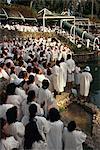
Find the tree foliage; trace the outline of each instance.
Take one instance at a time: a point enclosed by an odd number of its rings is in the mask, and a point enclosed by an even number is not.
[[[68,10],[68,7],[72,12],[73,10],[74,15],[73,13],[74,16],[77,11],[77,14],[80,13],[83,15],[83,14],[87,15],[91,15],[91,12],[92,0],[11,0],[11,3],[14,4],[18,4],[26,6],[30,6],[31,3],[32,5],[33,10],[39,11],[44,8],[46,8],[52,11],[52,12],[61,13],[63,11]],[[99,16],[100,16],[100,0],[93,0],[94,4],[94,16],[95,14]],[[4,2],[8,0],[0,0],[0,2]]]

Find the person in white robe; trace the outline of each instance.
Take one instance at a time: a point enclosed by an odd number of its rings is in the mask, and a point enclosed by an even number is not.
[[[56,106],[56,104],[55,99],[54,99],[52,94],[50,90],[48,89],[49,85],[49,81],[47,80],[43,80],[42,85],[42,86],[39,90],[37,102],[39,103],[42,108],[43,106],[45,117],[47,117],[48,111],[50,108]]]
[[[27,92],[31,91],[31,90],[35,91],[35,96],[37,99],[38,93],[38,91],[39,89],[35,82],[35,76],[31,75],[29,75],[29,80],[27,81],[28,85],[28,89]]]
[[[62,139],[63,127],[63,123],[60,119],[60,115],[58,110],[54,108],[51,108],[49,112],[49,119],[48,123],[49,127],[49,130],[47,134],[47,149],[50,150],[62,150]]]
[[[25,128],[23,124],[22,123],[17,121],[17,107],[15,106],[7,110],[6,117],[7,115],[7,121],[9,125],[9,134],[13,136],[14,136],[14,137],[19,143],[19,150],[23,150],[23,142],[24,138]]]
[[[49,86],[49,88],[48,89],[52,92],[54,92],[53,80],[53,76],[52,72],[50,68],[48,68],[47,71],[47,75],[46,76],[49,80],[50,81]]]
[[[0,79],[5,78],[3,79],[9,80],[9,76],[6,71],[2,68],[0,66]]]
[[[76,63],[74,75],[75,79],[75,83],[78,95],[80,93],[79,90],[80,85],[80,81],[81,69],[79,65],[77,64],[79,63]]]
[[[22,101],[27,98],[27,96],[23,88],[22,89],[24,81],[25,80],[17,78],[17,82],[15,79],[16,82],[14,82],[16,86],[15,93],[17,95],[21,96],[22,100]]]
[[[45,142],[46,140],[46,135],[48,131],[48,123],[46,119],[47,118],[41,117],[43,116],[39,116],[35,115],[37,114],[37,108],[36,104],[31,104],[29,107],[29,115],[27,115],[23,117],[21,122],[22,122],[25,127],[30,121],[35,121],[37,125],[39,132],[44,140]]]
[[[9,136],[9,128],[8,130],[9,127],[5,119],[1,118],[0,119],[0,126],[1,130],[0,141],[0,150],[7,150],[18,149],[19,147],[19,142],[16,140],[15,139],[13,136]]]
[[[86,67],[80,76],[80,95],[86,97],[88,96],[90,88],[90,83],[91,83],[93,79],[91,73],[90,72],[90,68],[91,67],[87,66]]]
[[[37,104],[35,97],[36,99],[35,95],[35,91],[34,90],[30,90],[28,93],[28,95],[26,99],[23,100],[25,101],[23,101],[21,106],[23,107],[21,108],[23,113],[23,115],[29,115],[29,107],[31,104],[35,104],[37,107],[37,115],[42,116],[44,115],[44,111],[43,110],[38,103]]]
[[[63,83],[64,89],[66,87],[67,79],[67,66],[64,60],[64,58],[61,58],[60,65],[61,70],[62,68],[63,75],[62,80],[63,78]]]
[[[74,79],[75,63],[76,62],[72,59],[70,54],[68,54],[67,57],[66,66],[67,64],[67,76],[68,74],[67,82],[68,90],[70,91],[73,85]]]
[[[24,149],[27,150],[27,149],[32,150],[47,150],[47,143],[44,141],[42,136],[39,131],[38,126],[35,120],[31,118],[33,120],[28,121],[30,122],[25,126],[25,133],[24,140],[25,138],[24,143]]]
[[[59,66],[59,62],[57,61],[55,65],[52,67],[53,81],[54,90],[57,92],[59,92],[59,71],[60,73],[59,69],[60,70]]]
[[[63,132],[63,136],[64,150],[83,150],[82,143],[85,142],[87,135],[81,131],[76,130],[76,123],[73,121],[71,121],[68,125],[67,127],[64,127]]]
[[[2,118],[6,119],[6,113],[8,109],[13,107],[15,105],[9,104],[4,104],[0,105],[0,118]]]
[[[37,73],[35,77],[35,82],[38,87],[42,87],[42,81],[47,78],[45,76],[43,73],[42,69],[38,68],[40,69],[37,69]]]

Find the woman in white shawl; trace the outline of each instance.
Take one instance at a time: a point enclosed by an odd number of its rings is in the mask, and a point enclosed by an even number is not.
[[[47,146],[48,150],[62,150],[62,137],[63,127],[63,123],[60,119],[60,115],[58,110],[54,108],[51,108],[49,112],[49,119],[48,123],[49,127],[49,130],[47,134]]]
[[[36,150],[46,150],[47,146],[46,141],[46,136],[45,136],[48,131],[48,126],[47,121],[44,117],[38,116],[36,116],[37,108],[38,107],[34,104],[31,104],[29,108],[29,116],[24,116],[22,121],[25,126],[25,136],[24,147],[25,149]]]
[[[64,146],[64,150],[83,150],[82,143],[85,142],[87,136],[86,135],[86,134],[81,131],[76,130],[76,125],[75,121],[71,121],[68,125],[67,127],[64,127],[63,134],[63,140]]]
[[[9,134],[13,136],[14,136],[14,137],[19,143],[19,150],[22,150],[23,148],[23,140],[24,136],[25,128],[23,124],[21,122],[17,121],[17,107],[15,106],[7,110],[6,115],[7,117],[7,121],[9,125]]]
[[[5,120],[2,118],[0,118],[0,126],[1,130],[0,139],[0,150],[7,150],[18,149],[19,147],[19,142],[16,140],[15,139],[13,136],[9,136],[9,130],[8,129],[9,127],[6,121],[7,120]]]

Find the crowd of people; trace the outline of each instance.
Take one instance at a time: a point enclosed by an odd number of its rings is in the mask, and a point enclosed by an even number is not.
[[[25,24],[14,23],[14,21],[12,24],[6,23],[8,24],[3,25],[5,24],[0,24],[0,28],[3,29],[8,29],[10,32],[12,30],[13,31],[28,32],[34,33],[35,32],[46,32],[50,33],[51,32],[60,31],[61,32],[62,32],[62,29],[61,31],[60,30],[59,26],[53,26],[49,27],[51,26],[45,27],[43,29],[43,26],[34,25],[34,26],[27,23]]]
[[[86,134],[76,129],[76,125],[75,121],[69,122],[67,126],[64,126],[64,123],[61,121],[59,109],[57,106],[56,95],[60,94],[65,91],[72,92],[73,84],[76,88],[77,95],[80,95],[85,98],[88,96],[89,92],[90,84],[92,80],[92,76],[90,72],[90,67],[86,66],[82,71],[79,65],[72,59],[73,53],[67,45],[63,44],[58,40],[54,38],[49,38],[41,37],[39,38],[30,38],[26,39],[20,38],[16,38],[11,40],[7,40],[0,42],[0,85],[4,81],[8,81],[5,91],[5,98],[0,100],[0,123],[1,127],[0,142],[0,150],[12,150],[14,149],[23,150],[21,149],[30,150],[82,150],[82,144],[86,139]]]

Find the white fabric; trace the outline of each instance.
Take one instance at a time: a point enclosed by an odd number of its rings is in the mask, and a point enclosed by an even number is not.
[[[20,88],[16,87],[15,92],[16,95],[20,95],[22,99],[23,100],[27,98],[27,96],[24,90]]]
[[[9,131],[10,135],[14,136],[15,139],[19,142],[20,146],[21,149],[23,146],[23,141],[25,130],[25,129],[24,125],[20,122],[16,122],[9,125]]]
[[[11,137],[7,137],[6,139],[2,139],[1,142],[1,150],[11,150],[15,148],[17,148],[18,150],[19,146],[19,142],[15,140],[13,136],[9,136]]]
[[[80,67],[77,67],[76,65],[75,70],[75,84],[78,85],[80,84],[80,73],[81,75],[80,71]]]
[[[1,68],[0,69],[0,78],[4,78],[8,80],[9,80],[9,76],[5,70]]]
[[[67,77],[67,66],[65,62],[61,62],[60,65],[61,70],[62,68],[63,78],[63,86],[66,87]]]
[[[48,122],[49,124],[49,132],[47,134],[47,149],[50,150],[62,150],[62,136],[63,126],[63,122],[59,120],[58,121],[52,122]]]
[[[36,85],[39,85],[37,86],[42,87],[42,81],[47,78],[45,76],[44,74],[37,74],[35,78],[36,80],[35,81]]]
[[[51,108],[51,105],[53,105],[55,101],[52,94],[50,90],[41,88],[39,90],[38,97],[37,101],[40,105],[44,103],[42,102],[45,102],[44,109],[45,116],[47,116],[48,110],[50,106]]]
[[[22,99],[20,95],[9,95],[7,98],[6,104],[7,103],[8,104],[12,104],[17,107],[18,111],[18,120],[20,120],[22,116],[21,104],[23,100]]]
[[[86,134],[81,131],[74,130],[73,132],[69,132],[66,127],[65,127],[63,131],[63,138],[64,146],[64,150],[83,150],[82,145],[83,141],[84,143],[86,139]]]
[[[92,75],[88,72],[83,72],[80,76],[80,94],[83,96],[88,96],[90,87],[90,84],[92,80]]]
[[[2,118],[6,119],[6,113],[8,109],[13,107],[15,105],[9,104],[2,104],[4,105],[0,105],[0,118]]]

